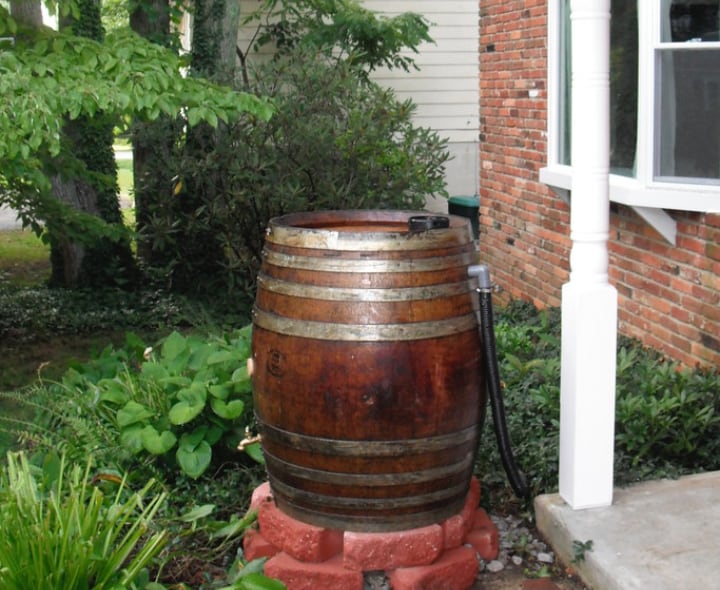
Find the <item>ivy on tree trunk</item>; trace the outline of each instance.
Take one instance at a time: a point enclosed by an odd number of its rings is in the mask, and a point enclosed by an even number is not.
[[[72,120],[66,119],[63,126],[64,149],[56,162],[57,171],[51,179],[54,195],[67,205],[100,218],[109,224],[123,225],[117,180],[117,168],[113,148],[114,119],[100,111],[93,116],[82,115]],[[128,240],[101,237],[90,244],[83,244],[57,230],[51,222],[47,225],[51,248],[51,285],[65,287],[127,285],[135,279],[137,272]],[[61,18],[60,27],[71,27],[75,35],[102,41],[104,35],[101,22],[99,1],[94,0],[79,0],[79,18]]]

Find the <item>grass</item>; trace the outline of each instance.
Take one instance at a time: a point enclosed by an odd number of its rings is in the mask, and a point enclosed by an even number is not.
[[[118,175],[118,183],[120,190],[120,196],[122,200],[130,199],[132,195],[133,181],[133,161],[130,159],[117,159]]]
[[[50,277],[49,246],[30,230],[8,230],[0,232],[0,285],[6,282],[19,286],[29,286],[45,282]]]

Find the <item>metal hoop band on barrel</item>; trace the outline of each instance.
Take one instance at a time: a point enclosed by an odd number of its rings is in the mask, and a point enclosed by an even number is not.
[[[409,341],[443,337],[477,329],[477,320],[474,313],[439,321],[405,323],[401,324],[347,324],[329,323],[285,318],[256,308],[253,312],[253,321],[255,325],[269,331],[280,333],[286,336],[300,337],[323,340],[348,341]]]
[[[411,439],[373,440],[353,440],[333,439],[306,435],[294,432],[289,432],[266,423],[256,413],[256,419],[259,425],[264,440],[274,442],[303,451],[331,456],[370,457],[394,457],[420,454],[447,450],[475,440],[478,434],[478,425],[473,425],[467,428],[447,434]]]

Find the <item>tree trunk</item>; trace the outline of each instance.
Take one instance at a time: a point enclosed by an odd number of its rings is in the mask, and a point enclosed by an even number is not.
[[[19,24],[34,28],[39,28],[43,25],[41,4],[39,0],[11,0],[10,6],[11,10],[11,15],[16,21]]]
[[[122,225],[116,164],[113,149],[113,120],[101,112],[93,117],[81,116],[74,120],[66,120],[63,129],[64,140],[68,147],[58,162],[58,169],[64,171],[52,178],[53,193],[61,201],[77,210],[101,218],[108,224]],[[71,288],[81,286],[126,286],[136,278],[136,269],[129,242],[102,237],[89,245],[83,245],[65,231],[51,224],[48,228],[51,247],[51,285]],[[102,41],[104,35],[100,15],[100,3],[96,0],[79,0],[80,16],[76,19],[69,16],[60,19],[60,28],[72,27],[74,34]]]
[[[167,116],[161,116],[158,120],[151,122],[136,122],[133,126],[132,136],[135,214],[137,234],[137,255],[149,267],[164,266],[167,262],[168,254],[165,248],[154,248],[151,234],[158,230],[148,231],[153,223],[153,217],[164,219],[168,217],[167,209],[173,194],[173,151],[177,134],[175,122]],[[150,0],[134,3],[130,16],[130,25],[132,30],[141,36],[160,45],[167,46],[171,44],[169,9],[167,0]]]
[[[51,241],[51,273],[50,284],[70,288],[79,286],[81,279],[81,271],[85,254],[85,247],[79,242],[67,237],[66,232],[54,231],[53,227],[49,225],[48,230]],[[93,190],[87,185],[72,179],[64,179],[59,175],[55,175],[51,179],[54,196],[65,204],[74,209],[83,211],[97,215],[96,199]]]

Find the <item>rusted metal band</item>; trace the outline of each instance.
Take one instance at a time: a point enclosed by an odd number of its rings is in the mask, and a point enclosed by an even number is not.
[[[474,290],[471,289],[468,281],[418,287],[373,289],[369,288],[347,288],[319,286],[279,280],[260,273],[257,278],[258,287],[266,291],[292,297],[331,301],[360,302],[384,302],[429,300],[465,294],[474,295]]]
[[[378,473],[358,473],[336,472],[305,467],[290,463],[282,460],[264,449],[264,454],[270,473],[288,475],[295,478],[339,486],[361,486],[380,487],[422,483],[446,479],[455,476],[460,476],[468,472],[474,462],[474,449],[470,449],[460,461],[439,467],[406,472]]]
[[[312,506],[321,506],[329,508],[337,508],[349,510],[364,509],[371,512],[379,509],[386,510],[393,510],[426,505],[445,500],[455,498],[466,491],[467,486],[465,482],[433,492],[396,498],[359,498],[320,494],[297,489],[280,481],[271,474],[270,479],[271,488],[288,501],[302,504],[306,503]]]
[[[287,336],[299,337],[322,340],[379,342],[384,341],[408,341],[435,338],[459,334],[467,331],[476,330],[478,325],[475,313],[468,314],[443,320],[423,322],[414,322],[399,324],[343,324],[293,319],[270,313],[255,307],[253,311],[253,323],[260,328]]]
[[[469,252],[463,254],[405,260],[390,260],[374,258],[366,259],[350,259],[339,257],[320,257],[291,255],[267,249],[263,253],[263,261],[270,265],[283,268],[328,272],[359,273],[412,273],[445,270],[460,267],[466,268],[477,262],[477,253]]]
[[[479,433],[479,427],[476,423],[469,427],[447,434],[411,439],[381,440],[345,440],[311,436],[287,431],[268,424],[256,413],[256,417],[263,439],[299,450],[325,456],[369,458],[378,457],[391,457],[413,455],[442,451],[456,448],[460,445],[475,441]]]

